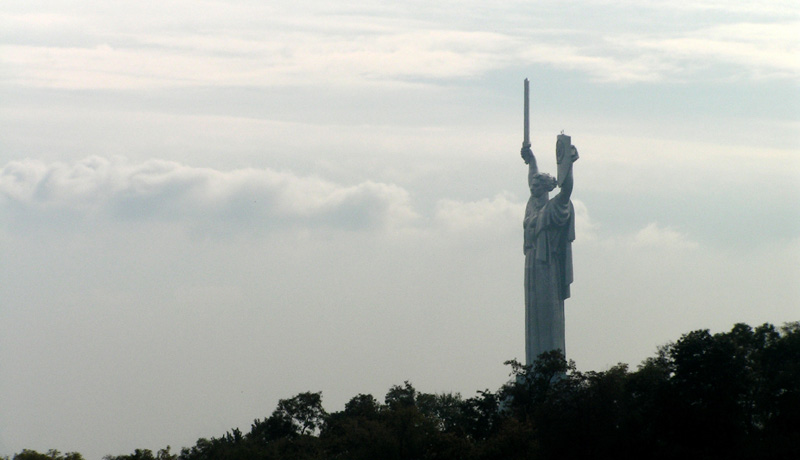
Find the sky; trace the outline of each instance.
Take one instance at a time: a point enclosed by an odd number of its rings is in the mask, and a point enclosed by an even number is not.
[[[391,386],[407,380],[422,392],[496,391],[508,378],[507,359],[524,359],[522,219],[527,198],[526,167],[521,159],[523,78],[531,83],[531,142],[541,170],[555,174],[555,135],[567,132],[582,155],[574,167],[576,224],[572,297],[566,301],[567,356],[582,370],[602,371],[620,362],[635,366],[692,329],[726,332],[737,322],[779,324],[800,320],[800,12],[797,1],[405,1],[69,1],[5,0],[0,7],[0,457],[25,449],[79,451],[89,460],[171,445],[174,451],[269,415],[279,400],[304,391],[322,391],[326,410],[336,411],[359,392],[382,398]]]

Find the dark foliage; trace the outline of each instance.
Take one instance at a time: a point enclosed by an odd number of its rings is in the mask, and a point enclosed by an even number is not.
[[[22,451],[14,456],[12,460],[84,460],[81,454],[74,452],[63,454],[57,450],[52,449],[47,451],[47,453],[40,453],[34,450],[24,449]]]
[[[148,450],[136,450],[132,455],[106,456],[106,460],[162,460],[379,459],[394,460],[417,459],[560,459],[609,457],[667,459],[800,459],[800,323],[790,323],[779,329],[767,324],[755,328],[739,323],[728,333],[711,334],[708,330],[693,331],[665,346],[631,372],[624,363],[602,372],[580,372],[558,352],[543,353],[532,367],[510,360],[511,380],[496,392],[485,390],[466,400],[458,394],[430,394],[418,392],[408,381],[390,388],[382,404],[371,395],[358,394],[341,411],[327,414],[322,406],[321,393],[306,392],[280,401],[270,417],[255,420],[247,434],[234,429],[219,438],[201,439],[175,456],[168,448],[154,454]],[[82,460],[80,454],[49,451],[46,455],[25,449],[12,460]]]

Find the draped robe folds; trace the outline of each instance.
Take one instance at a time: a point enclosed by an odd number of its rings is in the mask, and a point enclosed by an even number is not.
[[[524,224],[526,340],[526,364],[533,364],[538,355],[544,352],[559,349],[565,353],[565,333],[564,300],[570,296],[570,285],[573,278],[572,265],[571,242],[575,239],[574,218],[574,208],[569,198],[559,195],[542,203],[535,197],[531,196],[526,209]]]

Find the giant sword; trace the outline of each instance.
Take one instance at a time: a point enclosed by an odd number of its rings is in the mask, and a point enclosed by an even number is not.
[[[529,136],[529,80],[526,78],[524,81],[524,137],[522,145],[523,149],[527,149],[531,147]]]

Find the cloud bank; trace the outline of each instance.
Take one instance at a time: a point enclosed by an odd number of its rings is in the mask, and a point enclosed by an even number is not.
[[[109,221],[127,224],[160,222],[182,225],[196,231],[228,231],[258,233],[263,231],[287,229],[331,229],[396,233],[442,232],[458,238],[483,238],[492,234],[508,235],[519,230],[525,203],[509,192],[502,192],[493,197],[469,201],[439,198],[428,216],[414,206],[412,194],[400,185],[370,181],[347,185],[314,176],[301,176],[291,172],[251,168],[223,171],[206,167],[195,167],[157,158],[135,164],[121,157],[111,158],[93,156],[71,163],[27,159],[9,162],[0,169],[0,215],[13,216],[15,221],[39,224],[56,223],[64,217],[85,221]],[[577,199],[575,203],[577,224],[585,238],[594,240],[597,226],[590,218],[585,204]],[[653,229],[642,231],[648,241]]]
[[[408,192],[396,185],[367,181],[353,185],[341,185],[315,177],[302,177],[292,173],[263,169],[241,169],[226,171],[188,166],[174,161],[153,160],[132,164],[123,159],[109,159],[95,156],[69,164],[60,162],[48,163],[30,159],[10,162],[0,169],[0,205],[5,213],[13,212],[16,217],[38,217],[65,213],[82,218],[102,217],[128,221],[184,221],[194,225],[204,225],[210,223],[251,223],[250,227],[282,228],[299,226],[340,228],[353,230],[395,228],[409,226],[417,217],[410,205]]]

